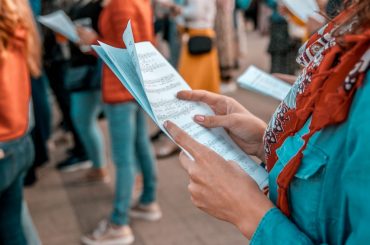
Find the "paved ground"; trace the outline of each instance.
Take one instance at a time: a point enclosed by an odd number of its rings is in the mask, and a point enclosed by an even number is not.
[[[40,170],[40,180],[36,186],[26,191],[26,197],[36,226],[39,231],[43,243],[47,245],[72,245],[79,244],[79,239],[82,234],[91,231],[100,220],[109,214],[113,195],[113,181],[109,184],[82,185],[79,181],[85,172],[79,172],[67,174],[62,174],[54,170],[54,166],[57,161],[63,159],[66,145],[58,145],[52,151],[50,164]],[[187,191],[187,179],[180,167],[176,156],[167,159],[158,161],[159,179],[158,199],[164,213],[163,219],[157,223],[147,223],[133,220],[132,224],[136,237],[135,245],[240,245],[248,243],[233,226],[210,217],[193,207],[190,201]],[[267,121],[279,102],[272,99],[243,90],[239,90],[229,95],[234,97],[254,113]],[[267,69],[268,60],[265,53],[267,40],[254,33],[250,33],[248,39],[248,56],[243,58],[243,68],[252,63],[262,68]],[[111,172],[113,177],[113,169],[109,154],[109,147],[107,143],[107,157]],[[102,121],[101,125],[106,136],[106,123]]]

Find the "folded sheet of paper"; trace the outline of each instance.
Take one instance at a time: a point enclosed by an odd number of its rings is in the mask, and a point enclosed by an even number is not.
[[[307,22],[309,17],[311,17],[315,18],[319,21],[322,21],[323,19],[324,18],[319,15],[320,10],[316,0],[282,0],[282,3],[297,17],[305,23]]]
[[[276,78],[254,66],[250,66],[237,80],[237,83],[243,88],[269,96],[281,101],[285,98],[291,89],[291,85],[281,80]]]
[[[65,12],[61,10],[52,13],[44,16],[40,16],[38,17],[38,21],[45,26],[49,28],[55,32],[60,34],[62,35],[73,42],[77,42],[79,41],[79,37],[75,26],[71,19],[67,16]]]
[[[220,128],[212,129],[207,129],[194,122],[193,117],[198,114],[201,115],[210,115],[214,113],[206,104],[179,100],[175,95],[182,90],[190,90],[189,86],[177,72],[157,50],[150,42],[135,43],[133,37],[130,21],[123,35],[123,39],[127,49],[116,48],[100,42],[99,46],[95,45],[93,48],[126,88],[163,132],[164,132],[170,137],[163,126],[164,122],[168,120],[172,121],[200,143],[205,145],[216,152],[227,160],[232,160],[236,162],[257,182],[261,189],[267,186],[268,182],[268,175],[264,168],[260,167],[233,142],[224,129]]]

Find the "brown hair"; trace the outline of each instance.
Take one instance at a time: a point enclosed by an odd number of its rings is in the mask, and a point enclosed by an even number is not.
[[[27,62],[31,75],[35,77],[39,76],[41,72],[41,50],[40,37],[35,23],[33,17],[32,12],[29,5],[27,0],[0,0],[0,56],[6,55],[9,43],[14,35],[14,32],[19,28],[25,28],[27,32],[26,56]]]

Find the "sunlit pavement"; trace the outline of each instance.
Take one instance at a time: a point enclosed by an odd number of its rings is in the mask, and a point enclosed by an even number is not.
[[[64,152],[68,144],[57,144],[52,150],[50,163],[41,170],[39,174],[40,181],[32,188],[26,190],[26,198],[36,226],[44,245],[69,245],[80,244],[79,240],[81,235],[91,231],[101,219],[108,217],[111,209],[114,188],[113,187],[114,168],[110,159],[106,122],[102,121],[101,125],[106,136],[107,156],[112,181],[108,184],[80,184],[85,172],[81,171],[72,173],[58,173],[54,167],[56,162],[61,160],[65,157]],[[163,219],[155,224],[132,220],[132,225],[136,238],[135,245],[243,245],[248,242],[233,226],[210,217],[193,207],[190,201],[187,186],[188,181],[178,162],[177,155],[158,162],[159,182],[158,199],[164,214]],[[237,99],[251,111],[266,121],[268,120],[278,104],[276,100],[244,90],[240,89],[228,95]],[[239,75],[248,65],[252,63],[263,69],[268,69],[268,58],[265,52],[267,43],[267,39],[256,33],[248,33],[248,54],[243,59],[242,68],[238,73]],[[151,129],[154,130],[153,123]]]

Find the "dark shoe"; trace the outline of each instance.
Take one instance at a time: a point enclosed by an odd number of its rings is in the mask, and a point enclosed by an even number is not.
[[[70,157],[63,161],[57,164],[56,168],[60,171],[63,172],[73,172],[79,170],[91,168],[92,164],[86,157],[82,157],[70,156]]]

